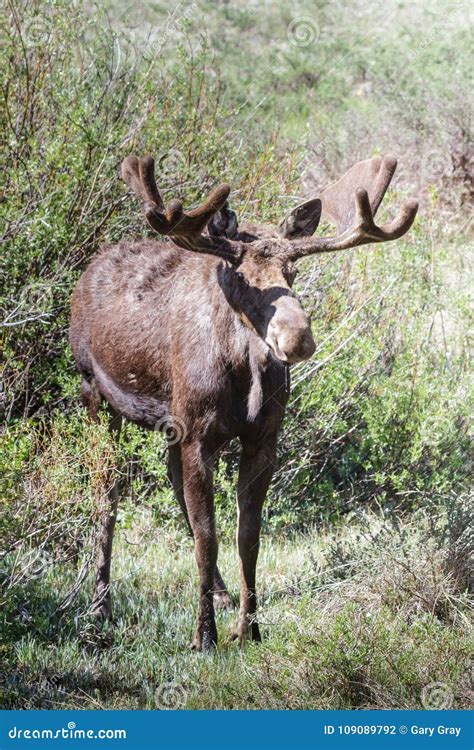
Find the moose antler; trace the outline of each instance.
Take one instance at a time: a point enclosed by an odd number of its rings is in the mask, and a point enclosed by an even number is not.
[[[154,173],[154,159],[149,156],[140,159],[132,155],[123,160],[121,168],[122,178],[143,203],[144,214],[151,227],[160,234],[169,235],[175,243],[187,249],[217,255],[232,261],[237,260],[238,250],[226,240],[202,234],[204,229],[215,214],[226,204],[230,191],[230,186],[224,183],[215,188],[198,208],[185,212],[181,201],[174,199],[165,206],[156,184]]]
[[[418,209],[418,202],[412,199],[404,203],[397,218],[388,224],[378,227],[374,221],[374,217],[394,174],[397,164],[393,157],[375,158],[355,164],[342,178],[322,192],[321,197],[323,214],[335,222],[340,233],[334,238],[310,238],[292,240],[290,249],[282,251],[288,259],[293,260],[312,254],[342,250],[374,242],[385,242],[397,239],[407,232],[413,223]]]
[[[315,198],[296,208],[279,228],[281,239],[269,253],[293,261],[312,254],[342,250],[374,242],[384,242],[398,239],[410,229],[418,209],[418,201],[410,200],[403,205],[397,218],[384,226],[376,226],[374,217],[394,174],[397,163],[393,157],[374,157],[353,166],[344,176],[324,190],[319,198]],[[130,155],[122,162],[122,177],[143,203],[146,219],[153,229],[161,234],[170,236],[176,244],[189,250],[215,255],[238,265],[246,251],[245,241],[228,239],[222,231],[218,216],[215,223],[211,221],[227,204],[230,188],[227,184],[218,185],[198,208],[185,212],[181,201],[173,199],[166,207],[155,182],[154,161],[151,157],[139,158]],[[309,238],[318,224],[321,213],[336,223],[339,235],[328,238]],[[209,223],[208,232],[203,233]],[[258,239],[254,247],[258,250]]]

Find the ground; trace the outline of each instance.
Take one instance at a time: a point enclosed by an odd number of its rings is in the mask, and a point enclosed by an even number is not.
[[[27,708],[137,708],[160,709],[258,708],[263,709],[416,708],[468,707],[469,701],[469,627],[467,599],[456,591],[452,574],[446,573],[444,550],[425,543],[422,517],[396,530],[389,522],[371,517],[354,519],[335,529],[290,537],[265,535],[259,561],[260,620],[265,641],[240,648],[231,638],[236,612],[218,612],[219,645],[215,654],[195,654],[188,649],[196,615],[196,573],[191,542],[180,533],[162,532],[144,517],[141,525],[119,534],[114,563],[114,623],[97,631],[86,612],[87,590],[61,613],[57,608],[77,574],[71,566],[50,568],[38,589],[32,583],[27,600],[16,602],[15,639],[5,646],[8,665],[3,705]],[[220,566],[233,595],[237,596],[238,568],[234,546],[226,543],[220,549]]]

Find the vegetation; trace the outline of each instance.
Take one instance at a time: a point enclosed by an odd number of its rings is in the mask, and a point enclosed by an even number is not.
[[[220,646],[215,657],[197,656],[188,650],[195,617],[195,576],[191,542],[179,534],[157,530],[150,515],[143,514],[132,531],[122,527],[115,562],[115,626],[97,633],[84,613],[89,602],[85,590],[71,611],[58,611],[59,593],[72,586],[74,575],[69,566],[54,567],[9,599],[7,640],[4,657],[14,666],[6,676],[3,700],[4,707],[47,708],[365,708],[431,708],[466,707],[471,699],[469,679],[469,628],[466,599],[446,563],[444,546],[434,540],[427,516],[420,514],[402,527],[372,513],[346,521],[343,530],[300,536],[297,543],[266,537],[260,554],[261,620],[265,641],[261,646],[249,644],[241,651],[229,637],[236,614],[218,614]],[[235,592],[237,584],[237,554],[227,546],[222,550],[223,568]],[[432,706],[426,690],[441,682],[443,691]]]
[[[0,520],[2,703],[5,707],[207,707],[263,708],[434,707],[425,691],[433,684],[445,685],[445,706],[468,706],[469,562],[472,545],[471,454],[468,428],[472,405],[469,353],[472,312],[469,307],[469,208],[473,195],[470,107],[472,92],[468,18],[461,5],[400,6],[393,0],[376,7],[359,2],[182,3],[170,14],[166,2],[150,3],[139,13],[118,0],[98,8],[86,2],[6,0],[2,45],[2,150],[7,168],[1,190],[1,288],[2,406]],[[279,467],[266,508],[260,571],[265,645],[240,651],[224,637],[230,615],[219,615],[222,645],[214,659],[187,654],[194,615],[195,572],[192,550],[166,478],[163,439],[127,424],[116,451],[103,423],[91,427],[78,404],[78,381],[67,342],[68,306],[72,286],[100,244],[149,231],[117,176],[121,159],[130,152],[155,154],[164,195],[196,200],[221,178],[233,183],[232,203],[241,220],[279,221],[291,207],[339,175],[354,162],[377,153],[395,153],[401,164],[387,203],[415,194],[423,204],[413,230],[400,242],[309,261],[301,266],[296,289],[312,314],[317,351],[310,362],[294,367],[292,397],[280,443]],[[97,516],[112,465],[124,473],[114,576],[116,628],[95,632],[88,617]],[[220,463],[216,485],[223,568],[236,593],[234,480],[238,446],[231,445]]]

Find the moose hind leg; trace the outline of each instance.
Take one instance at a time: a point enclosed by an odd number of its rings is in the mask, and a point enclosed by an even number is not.
[[[98,620],[112,619],[112,613],[110,589],[110,579],[113,539],[116,521],[119,496],[119,480],[114,469],[108,479],[110,483],[105,504],[101,514],[99,535],[97,569],[94,594],[92,604],[92,613]],[[120,415],[110,411],[111,415],[109,426],[110,433],[117,443],[120,434],[122,419]]]
[[[229,611],[235,609],[236,607],[235,603],[229,593],[225,583],[221,575],[217,566],[216,567],[214,577],[213,595],[214,607],[216,609],[221,609]]]
[[[237,542],[240,561],[240,607],[238,623],[234,636],[242,642],[248,638],[259,642],[261,638],[256,618],[257,601],[256,590],[256,567],[258,555],[262,508],[275,466],[276,456],[276,439],[270,439],[266,444],[257,446],[244,442],[239,470],[238,489],[238,519]]]
[[[168,475],[173,487],[174,492],[178,503],[181,508],[192,537],[193,533],[189,519],[185,501],[183,481],[183,473],[181,457],[181,448],[179,444],[168,445]],[[216,565],[214,577],[213,594],[214,608],[229,610],[235,609],[235,604],[230,596],[224,581]]]
[[[93,421],[98,421],[98,413],[102,399],[101,395],[94,377],[88,379],[83,376],[80,388],[81,398],[84,405],[86,407],[89,418]]]

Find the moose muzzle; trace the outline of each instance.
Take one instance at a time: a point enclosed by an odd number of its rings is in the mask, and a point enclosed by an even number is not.
[[[309,359],[315,351],[315,344],[312,334],[309,317],[295,297],[287,296],[280,299],[275,306],[276,310],[268,325],[265,341],[279,359],[285,363],[292,364]]]

